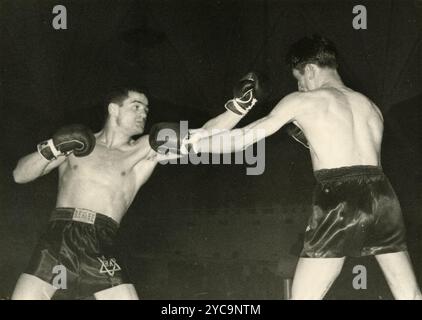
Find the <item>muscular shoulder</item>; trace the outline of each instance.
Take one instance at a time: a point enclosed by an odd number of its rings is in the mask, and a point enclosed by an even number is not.
[[[318,105],[323,104],[325,97],[318,93],[311,91],[306,92],[294,92],[284,97],[277,105],[274,109],[272,113],[286,112],[291,113],[293,117],[302,113],[306,113],[309,111],[315,109],[311,107]]]
[[[357,110],[369,119],[373,119],[375,121],[379,121],[379,120],[383,121],[383,117],[381,112],[377,105],[368,97],[361,93],[356,91],[350,90],[350,93],[347,95],[348,101],[351,105],[353,109]]]
[[[135,148],[139,149],[140,148],[150,148],[149,139],[149,135],[146,134],[133,141],[132,144]]]
[[[315,90],[313,94],[319,95],[323,98],[327,106],[332,106],[336,112],[339,112],[345,108],[338,108],[341,107],[346,107],[346,109],[356,114],[357,113],[364,117],[368,119],[381,120],[382,122],[383,118],[381,112],[374,102],[362,93],[353,90],[348,88],[344,89],[325,88],[323,89]]]
[[[366,107],[368,114],[368,116],[372,116],[373,117],[375,121],[378,121],[379,120],[383,122],[383,116],[381,111],[375,103],[369,98],[363,94],[361,93],[356,92],[356,95],[361,102],[362,100],[362,105]]]
[[[153,168],[157,163],[157,152],[154,151],[151,147],[149,141],[149,135],[148,134],[142,136],[135,141],[134,140],[134,144],[138,151],[135,153],[142,156],[138,159],[143,161],[138,161],[138,165],[135,167],[142,172],[146,170],[148,171],[149,170]]]
[[[318,94],[317,96],[313,91],[303,92],[296,91],[285,96],[281,101],[285,101],[290,103],[299,104],[311,102],[313,99],[318,98]]]
[[[134,150],[136,155],[138,155],[139,159],[144,159],[144,158],[149,156],[153,151],[149,143],[149,135],[144,135],[132,142],[132,147]]]

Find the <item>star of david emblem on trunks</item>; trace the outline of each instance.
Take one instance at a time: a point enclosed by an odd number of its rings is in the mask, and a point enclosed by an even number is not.
[[[96,258],[101,262],[101,267],[99,271],[102,274],[106,273],[111,276],[114,276],[114,273],[121,270],[120,266],[117,263],[115,258],[106,259],[103,255],[101,258],[99,257]]]

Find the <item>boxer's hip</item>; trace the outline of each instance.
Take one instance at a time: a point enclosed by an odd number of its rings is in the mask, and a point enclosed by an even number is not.
[[[353,166],[340,168],[319,170],[314,173],[317,181],[313,195],[313,209],[305,235],[305,243],[302,257],[328,257],[359,256],[400,251],[406,250],[404,225],[400,205],[396,195],[389,181],[381,167],[373,166]]]
[[[355,166],[339,167],[340,168],[324,169],[318,170],[314,172],[314,176],[318,183],[323,183],[336,182],[338,183],[350,181],[355,181],[360,179],[363,181],[367,181],[371,178],[376,178],[385,177],[383,170],[380,166],[360,165]]]
[[[83,246],[85,251],[91,252],[95,252],[99,247],[104,248],[113,246],[116,235],[119,227],[118,223],[106,215],[81,208],[55,208],[52,212],[50,217],[49,224],[43,238],[54,243],[55,240],[63,242],[68,241],[74,247]]]
[[[80,295],[86,296],[93,293],[125,282],[126,277],[121,270],[121,265],[117,262],[115,245],[115,240],[119,224],[109,217],[105,215],[81,208],[57,208],[52,211],[48,228],[39,241],[28,266],[26,273],[32,274],[51,284],[56,274],[57,265],[65,268],[70,287]]]
[[[115,220],[108,216],[88,209],[80,208],[63,208],[60,207],[53,209],[53,210],[50,216],[50,223],[57,221],[65,221],[79,223],[83,223],[89,225],[91,225],[96,228],[108,228],[117,232],[119,225]]]

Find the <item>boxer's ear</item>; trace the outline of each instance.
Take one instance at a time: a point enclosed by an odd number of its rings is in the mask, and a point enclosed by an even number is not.
[[[119,113],[119,108],[120,108],[117,104],[113,103],[109,103],[108,108],[108,113],[113,116],[117,116]]]
[[[309,81],[310,80],[314,80],[317,72],[317,65],[313,64],[309,63],[311,64],[306,64],[305,68],[305,74]]]

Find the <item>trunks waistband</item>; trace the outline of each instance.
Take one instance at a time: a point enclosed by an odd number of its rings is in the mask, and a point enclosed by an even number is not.
[[[96,224],[100,223],[104,223],[112,225],[117,228],[119,227],[119,223],[114,220],[108,216],[87,209],[79,208],[63,208],[59,207],[54,209],[50,217],[50,221],[62,220],[69,221],[73,221],[96,225]]]
[[[372,176],[383,176],[384,174],[382,168],[378,166],[358,165],[356,166],[352,166],[335,168],[331,169],[323,169],[315,171],[314,174],[315,177],[318,182],[334,181],[336,180],[340,181],[344,180],[348,180],[349,178],[363,176],[369,177]]]

